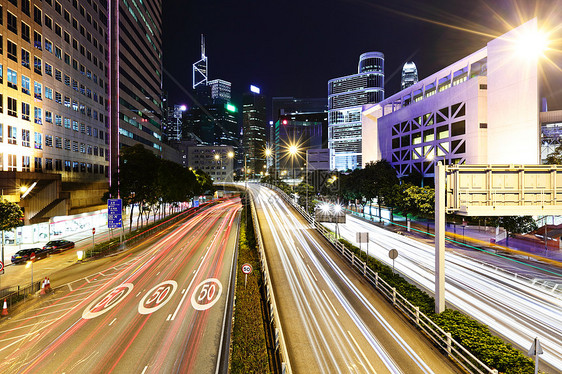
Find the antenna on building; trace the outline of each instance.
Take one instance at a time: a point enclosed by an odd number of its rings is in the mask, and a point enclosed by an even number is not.
[[[201,59],[193,64],[193,89],[201,85],[205,86],[207,85],[208,71],[208,60],[205,54],[205,41],[204,36],[205,35],[201,34]]]

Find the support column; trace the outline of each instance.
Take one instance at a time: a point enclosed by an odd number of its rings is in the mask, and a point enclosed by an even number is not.
[[[445,309],[445,167],[440,161],[437,164],[435,175],[435,313],[442,313]]]

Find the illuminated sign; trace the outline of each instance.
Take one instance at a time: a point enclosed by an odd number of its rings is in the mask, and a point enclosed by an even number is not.
[[[260,94],[260,88],[253,85],[250,86],[250,91],[257,94]]]
[[[237,112],[237,108],[232,104],[231,103],[227,103],[225,106],[226,110],[230,112],[234,112],[233,113]]]

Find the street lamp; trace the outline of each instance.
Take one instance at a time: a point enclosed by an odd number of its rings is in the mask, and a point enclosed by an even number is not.
[[[294,145],[290,145],[288,149],[289,153],[291,156],[291,162],[293,178],[293,192],[294,190],[294,182],[295,178],[294,165],[294,160],[295,154],[296,156],[298,152],[298,148],[297,146],[293,144]]]

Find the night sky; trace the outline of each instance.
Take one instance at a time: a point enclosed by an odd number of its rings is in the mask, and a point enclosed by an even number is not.
[[[164,0],[163,9],[164,88],[168,93],[170,104],[192,103],[185,91],[190,91],[192,84],[192,64],[200,58],[200,35],[205,33],[207,54],[209,61],[209,79],[223,79],[233,82],[233,102],[240,104],[242,92],[247,91],[250,84],[258,85],[269,98],[279,96],[310,97],[327,97],[327,80],[356,73],[359,54],[370,51],[379,51],[385,54],[385,98],[399,91],[401,69],[404,62],[411,60],[415,62],[421,79],[481,48],[489,41],[538,14],[540,22],[551,29],[562,25],[562,0],[541,0],[539,9],[535,2],[527,0],[465,0],[427,1],[397,0],[391,1],[351,0],[295,1],[243,0],[235,1],[213,0]],[[546,56],[552,61],[544,64],[549,84],[541,84],[541,95],[549,97],[549,110],[562,109],[562,60],[560,50],[561,29],[556,29],[550,35],[551,42]]]

